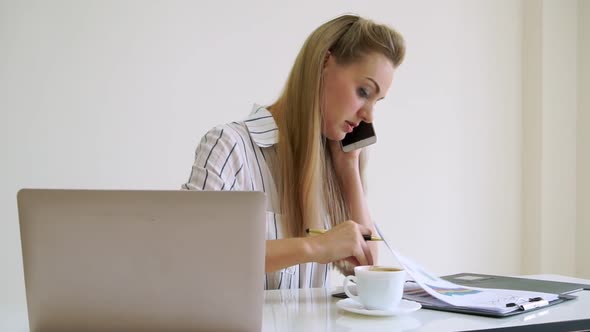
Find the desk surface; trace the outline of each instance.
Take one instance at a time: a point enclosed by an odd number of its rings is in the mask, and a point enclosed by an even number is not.
[[[527,314],[518,315],[506,318],[491,318],[423,309],[405,316],[395,317],[370,317],[348,313],[337,308],[336,303],[339,299],[331,297],[331,291],[324,289],[302,289],[298,290],[273,290],[265,292],[265,302],[263,312],[263,332],[278,331],[432,331],[438,332],[483,329],[545,323],[590,318],[590,291],[585,291],[574,293],[579,298]],[[13,312],[0,308],[0,331],[10,331],[23,332],[28,331],[27,312]],[[578,279],[554,275],[529,276],[533,278],[569,282],[590,283],[590,280]]]
[[[302,289],[298,290],[278,290],[266,291],[263,315],[263,331],[378,331],[437,331],[435,332],[485,329],[583,319],[590,319],[590,291],[584,291],[573,293],[578,299],[552,306],[545,309],[505,318],[493,318],[423,309],[405,316],[393,317],[371,317],[348,313],[337,308],[336,303],[339,299],[331,297],[331,291],[324,289]],[[554,275],[529,276],[530,278],[569,282],[590,283],[590,280],[578,279]]]

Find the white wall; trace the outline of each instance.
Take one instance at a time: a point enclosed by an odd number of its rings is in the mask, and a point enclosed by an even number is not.
[[[590,242],[588,238],[590,234],[590,122],[590,64],[587,59],[590,59],[590,1],[586,1],[580,0],[578,4],[578,20],[579,24],[578,33],[579,42],[578,47],[578,99],[577,144],[577,224],[578,230],[577,234],[576,261],[576,272],[578,276],[590,279]]]
[[[589,234],[589,229],[582,227],[577,215],[577,205],[588,196],[579,190],[577,175],[583,172],[578,154],[588,148],[578,138],[577,130],[582,129],[577,122],[579,110],[578,65],[588,61],[581,57],[578,63],[578,0],[527,0],[524,7],[523,64],[523,200],[524,206],[523,230],[523,272],[528,273],[551,273],[574,275],[577,270],[577,259],[588,261],[589,257],[576,242],[585,241]]]
[[[252,103],[269,103],[277,96],[295,56],[305,37],[319,24],[343,12],[355,12],[395,26],[407,38],[407,59],[397,73],[390,94],[379,106],[375,125],[380,141],[372,150],[369,180],[371,213],[389,239],[404,253],[439,274],[468,271],[508,274],[520,273],[521,207],[521,1],[496,1],[301,1],[284,4],[261,0],[247,2],[125,1],[0,1],[0,146],[2,158],[0,201],[0,311],[24,313],[25,303],[15,194],[21,187],[117,188],[177,188],[188,176],[196,142],[210,126],[245,117]]]
[[[542,46],[543,42],[542,25],[543,6],[541,1],[535,0],[524,0],[523,16],[523,75],[522,79],[523,85],[522,121],[523,129],[522,139],[523,155],[522,167],[523,185],[522,197],[523,207],[522,262],[523,270],[527,273],[534,273],[541,269],[541,259],[540,255],[541,243],[541,208],[542,141],[542,84],[543,80],[542,61]]]
[[[542,271],[572,275],[575,270],[574,263],[576,219],[576,128],[577,106],[577,0],[554,0],[544,1],[543,18],[543,32],[544,36],[543,51],[543,144],[543,169],[542,173],[543,187],[542,207],[543,219],[542,249],[541,254],[544,259]]]

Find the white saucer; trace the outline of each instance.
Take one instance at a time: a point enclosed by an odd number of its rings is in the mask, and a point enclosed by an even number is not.
[[[363,305],[352,299],[348,298],[340,300],[336,303],[337,307],[343,310],[359,314],[374,316],[387,316],[402,315],[410,313],[415,311],[421,308],[421,304],[416,302],[402,299],[399,305],[395,309],[385,310],[373,310],[365,309]]]

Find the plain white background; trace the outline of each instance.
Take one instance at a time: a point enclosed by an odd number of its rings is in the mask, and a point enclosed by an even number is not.
[[[529,62],[523,36],[523,18],[531,4],[544,10],[562,1],[466,1],[312,1],[282,2],[261,0],[205,2],[182,1],[0,1],[0,150],[2,157],[0,181],[0,311],[24,313],[25,303],[16,197],[17,190],[24,187],[73,188],[177,189],[188,178],[196,144],[204,133],[214,125],[245,118],[253,103],[269,104],[278,96],[294,59],[306,36],[318,25],[342,13],[353,12],[393,26],[404,35],[407,43],[406,60],[396,73],[389,95],[378,105],[375,124],[379,142],[371,150],[369,176],[369,202],[374,219],[397,248],[439,275],[467,271],[500,274],[520,274],[529,255],[527,228],[523,228],[525,196],[536,186],[523,185],[523,174],[529,174],[527,167],[544,167],[546,159],[522,162],[526,149],[551,143],[542,130],[533,143],[523,140],[530,114],[523,118],[523,96],[541,104],[549,102],[540,95],[522,93],[535,76],[522,70]],[[576,245],[571,244],[569,265],[544,264],[539,252],[535,258],[541,262],[526,272],[558,273],[588,277],[588,251],[582,241],[588,237],[588,176],[579,166],[588,164],[588,129],[587,100],[582,97],[588,85],[588,67],[579,54],[588,55],[588,21],[590,17],[588,1],[565,1],[573,10],[557,13],[557,23],[574,19],[578,36],[565,44],[574,56],[574,71],[561,83],[559,74],[551,81],[575,97],[567,106],[567,121],[586,120],[577,123],[577,137],[556,143],[575,147],[565,166],[552,173],[558,179],[561,173],[574,171],[573,194],[567,186],[566,203],[556,207],[568,209],[565,222],[548,213],[534,230],[544,232],[563,222],[578,231]],[[543,19],[528,27],[549,42]],[[538,68],[541,78],[546,70],[560,70],[558,58]],[[533,113],[532,119],[548,121],[545,113]],[[552,135],[564,134],[570,129],[560,127]],[[543,215],[540,201],[531,209]],[[383,250],[382,263],[392,261]],[[532,57],[543,57],[543,48]],[[577,77],[577,66],[585,69]],[[560,117],[560,110],[550,115]]]

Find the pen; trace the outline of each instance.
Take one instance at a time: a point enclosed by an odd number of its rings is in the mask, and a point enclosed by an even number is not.
[[[307,230],[306,228],[306,233],[311,234],[322,234],[328,231],[325,229],[313,229],[308,228]],[[367,241],[383,241],[383,239],[378,237],[363,234],[363,238]]]

